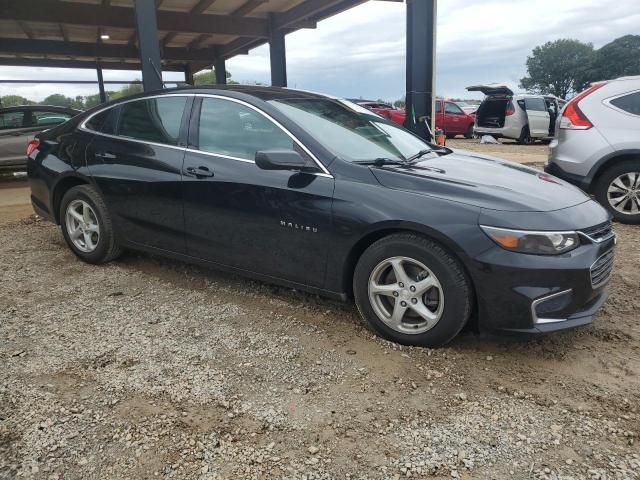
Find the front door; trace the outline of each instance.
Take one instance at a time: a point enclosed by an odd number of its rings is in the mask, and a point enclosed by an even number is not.
[[[116,231],[129,241],[141,245],[179,253],[185,253],[183,209],[181,184],[185,147],[180,145],[181,134],[186,141],[187,111],[192,97],[182,96],[165,96],[163,97],[142,99],[126,103],[119,107],[119,118],[113,127],[114,117],[105,112],[106,121],[95,128],[103,132],[96,133],[87,150],[87,163],[92,176],[103,195],[115,222]],[[91,128],[91,121],[86,127]]]
[[[445,115],[446,133],[452,135],[463,134],[466,132],[467,126],[465,121],[466,115],[462,109],[459,106],[452,102],[445,102]]]
[[[527,97],[525,100],[525,107],[528,119],[530,133],[532,137],[546,137],[549,135],[550,121],[550,116],[543,98],[539,97]]]
[[[186,240],[189,255],[221,264],[291,281],[319,287],[323,286],[327,255],[331,230],[331,209],[334,181],[331,176],[324,174],[261,170],[254,162],[256,151],[271,149],[295,149],[303,155],[307,155],[292,137],[258,110],[244,103],[218,97],[204,97],[195,111],[195,128],[191,129],[190,147],[185,157],[183,182]],[[311,165],[315,165],[311,158],[307,157]]]

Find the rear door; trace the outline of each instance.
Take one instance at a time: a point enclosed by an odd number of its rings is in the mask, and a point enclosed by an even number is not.
[[[23,109],[6,110],[0,113],[0,168],[5,167],[17,166],[26,163],[26,148],[31,130],[28,124],[27,112]]]
[[[185,158],[183,187],[186,235],[188,255],[241,269],[318,287],[323,287],[331,225],[331,207],[334,185],[333,177],[325,173],[308,173],[262,170],[254,162],[256,151],[270,149],[295,149],[308,160],[310,167],[317,166],[310,154],[282,128],[257,108],[235,99],[206,96],[196,109],[190,136],[190,144]]]
[[[530,133],[532,137],[545,137],[549,136],[550,122],[550,116],[547,110],[545,100],[541,97],[526,97],[524,100],[525,108],[528,119]]]
[[[102,193],[113,216],[117,231],[125,240],[144,246],[180,253],[185,253],[183,208],[181,185],[188,117],[192,97],[187,95],[165,95],[126,102],[110,114],[106,112],[101,124],[94,126],[99,131],[87,150],[87,162],[92,176]],[[90,129],[93,124],[90,119],[85,126]]]

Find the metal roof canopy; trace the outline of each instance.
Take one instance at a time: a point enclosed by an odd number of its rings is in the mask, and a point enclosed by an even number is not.
[[[0,65],[39,67],[82,68],[96,69],[101,97],[106,100],[102,69],[142,70],[144,90],[162,89],[162,70],[184,72],[187,83],[193,83],[193,73],[215,66],[217,83],[226,83],[225,60],[266,43],[270,45],[271,80],[274,86],[287,86],[285,35],[303,28],[315,28],[318,22],[367,1],[363,0],[0,0]],[[407,0],[407,96],[408,126],[424,136],[416,119],[433,110],[433,50],[435,42],[435,0]],[[422,104],[409,106],[415,97]],[[417,65],[426,61],[429,65]]]

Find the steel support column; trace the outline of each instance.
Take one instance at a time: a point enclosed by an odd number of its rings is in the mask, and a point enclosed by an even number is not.
[[[405,126],[415,133],[426,139],[431,140],[424,122],[424,117],[430,117],[432,132],[434,127],[435,71],[437,0],[407,0],[407,60],[406,111],[407,115]]]
[[[190,85],[194,85],[194,75],[193,70],[191,64],[187,63],[185,66],[184,74],[185,76],[185,83],[186,83]]]
[[[134,0],[136,29],[142,72],[143,87],[145,91],[158,90],[163,88],[160,51],[155,2],[151,0]]]
[[[102,67],[99,62],[96,65],[96,69],[98,82],[100,101],[102,103],[106,103],[107,99],[105,89],[103,76]]]
[[[276,28],[276,17],[272,14],[270,18],[270,34],[269,38],[270,56],[271,80],[272,86],[283,87],[287,86],[286,52],[285,35],[285,30]]]
[[[226,67],[226,63],[224,58],[220,57],[215,59],[214,63],[214,67],[216,80],[216,84],[225,85],[227,82]]]

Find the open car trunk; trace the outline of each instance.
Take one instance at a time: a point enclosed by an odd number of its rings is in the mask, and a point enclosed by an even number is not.
[[[511,100],[509,97],[487,97],[476,112],[476,122],[479,127],[492,128],[504,128],[507,109]]]

